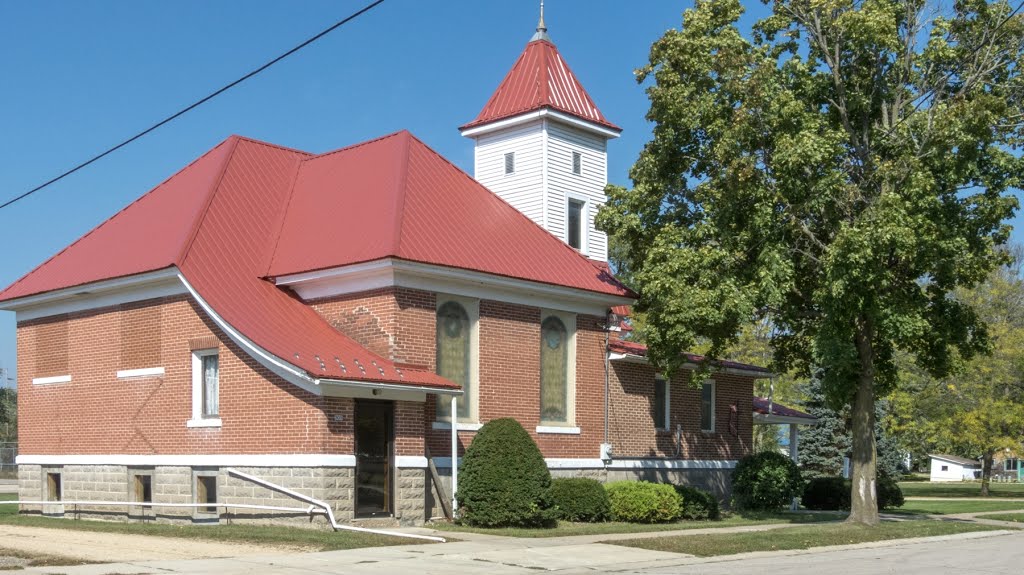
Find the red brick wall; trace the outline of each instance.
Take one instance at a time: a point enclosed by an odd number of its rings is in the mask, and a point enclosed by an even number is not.
[[[19,447],[24,454],[101,454],[352,453],[351,400],[316,397],[270,373],[231,342],[188,297],[178,296],[19,323],[18,329]],[[186,428],[186,422],[191,416],[191,354],[189,340],[212,337],[220,344],[220,400],[221,428]],[[164,366],[166,375],[157,378],[117,379],[117,370]],[[32,385],[33,377],[71,374],[71,383]],[[152,326],[162,334],[157,350],[148,334],[138,332],[142,325]],[[126,317],[147,319],[141,325],[121,321]],[[333,414],[343,415],[341,422],[328,421]],[[65,370],[56,364],[67,361]]]
[[[715,413],[715,431],[711,433],[700,431],[700,390],[690,385],[691,372],[684,370],[675,376],[670,385],[670,430],[658,431],[654,426],[653,399],[655,369],[649,365],[619,361],[613,361],[611,373],[610,432],[615,455],[622,457],[672,457],[677,450],[675,434],[676,426],[682,425],[681,459],[736,459],[749,453],[752,445],[752,406],[753,380],[745,377],[715,373],[712,378],[716,382]]]
[[[534,437],[546,457],[597,458],[603,437],[604,333],[600,327],[605,318],[578,315],[576,337],[577,360],[576,367],[575,424],[582,429],[579,435],[537,434],[535,430],[539,422],[540,371],[539,360],[541,308],[484,300],[479,305],[480,374],[478,396],[480,422],[503,417],[516,417]],[[435,369],[436,310],[437,300],[434,293],[404,288],[388,288],[311,302],[312,307],[342,332],[362,343],[388,342],[386,355],[396,361]],[[422,417],[432,456],[450,455],[450,431],[431,429],[436,409],[434,396],[429,396]],[[473,437],[473,432],[460,432],[460,445],[463,449]]]

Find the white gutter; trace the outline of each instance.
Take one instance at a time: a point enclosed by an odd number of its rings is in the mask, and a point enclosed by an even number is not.
[[[227,322],[204,300],[179,271],[177,276],[189,293],[212,320],[238,345],[245,350],[263,366],[292,383],[316,395],[322,395],[321,383],[361,389],[377,389],[397,391],[416,391],[444,395],[463,395],[463,390],[447,390],[426,386],[365,382],[360,381],[312,378],[303,370],[267,351],[236,330]]]
[[[327,503],[304,495],[284,487],[245,473],[229,467],[227,473],[258,484],[300,500],[310,503],[323,509],[334,530],[345,530],[400,537],[427,540],[437,542],[446,542],[445,538],[439,537],[412,534],[386,530],[372,529],[340,524],[335,520],[332,509]]]

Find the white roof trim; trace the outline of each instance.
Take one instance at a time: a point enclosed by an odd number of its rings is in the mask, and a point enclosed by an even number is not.
[[[187,292],[177,280],[178,271],[174,266],[156,271],[94,282],[14,299],[0,303],[0,310],[16,311],[18,321],[24,321],[61,314],[113,306],[118,304],[183,294]]]
[[[178,277],[191,295],[204,311],[234,342],[265,367],[286,380],[315,395],[323,395],[318,385],[318,381],[311,378],[301,369],[279,358],[263,349],[236,330],[221,317],[195,290],[179,270]]]
[[[556,309],[591,315],[604,315],[608,307],[633,304],[631,298],[526,280],[511,278],[493,274],[391,258],[384,258],[370,262],[276,277],[275,284],[290,287],[306,301],[393,286],[413,288],[461,296]]]
[[[962,466],[977,466],[981,468],[982,464],[980,461],[976,461],[972,460],[968,463],[940,455],[929,454],[928,456],[929,458],[947,462]],[[967,458],[961,458],[964,459],[969,459]]]
[[[441,389],[424,386],[335,379],[326,379],[312,378],[303,370],[265,350],[250,340],[231,326],[196,292],[180,272],[178,277],[198,303],[214,322],[238,345],[265,367],[286,380],[316,395],[324,395],[322,384],[364,390],[381,390],[387,392],[419,392],[443,395],[462,395],[462,390]]]
[[[459,130],[462,136],[473,137],[490,132],[512,127],[539,119],[546,118],[551,118],[585,130],[590,131],[609,139],[621,136],[621,131],[550,108],[546,107],[537,110],[501,119]]]

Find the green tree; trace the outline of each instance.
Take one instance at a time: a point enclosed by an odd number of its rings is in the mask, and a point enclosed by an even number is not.
[[[802,432],[798,447],[800,468],[803,476],[809,478],[837,476],[843,472],[844,459],[850,451],[850,440],[847,415],[832,408],[827,401],[819,378],[815,377],[807,384],[807,398],[802,405],[805,411],[817,418],[817,424]]]
[[[958,298],[974,308],[989,327],[992,355],[973,359],[961,373],[951,377],[935,378],[920,370],[908,369],[904,376],[904,383],[894,397],[894,427],[920,453],[940,451],[983,460],[980,493],[987,497],[995,453],[1008,449],[1015,452],[1022,451],[1024,434],[1024,283],[1020,275],[1020,263],[1024,253],[1019,247],[1014,252],[1015,264],[995,270],[984,283],[973,289],[959,291]]]
[[[0,442],[17,442],[17,390],[10,388],[0,388]]]
[[[682,29],[669,31],[652,46],[649,64],[637,72],[639,81],[648,83],[653,137],[630,172],[633,190],[612,187],[598,224],[628,245],[631,278],[641,290],[638,307],[647,314],[644,334],[653,359],[668,371],[680,364],[679,354],[704,336],[710,343],[709,356],[720,357],[747,323],[769,318],[776,371],[823,366],[822,385],[831,404],[851,406],[853,446],[851,522],[877,524],[876,488],[875,399],[896,384],[895,353],[903,349],[932,374],[943,375],[988,346],[985,328],[968,303],[947,296],[957,287],[975,285],[1006,258],[995,248],[1006,242],[1016,199],[1007,192],[1018,185],[1024,164],[1018,155],[1022,128],[1024,21],[1006,1],[960,0],[949,7],[924,0],[778,0],[746,37],[737,26],[743,10],[739,0],[699,0],[684,13]]]

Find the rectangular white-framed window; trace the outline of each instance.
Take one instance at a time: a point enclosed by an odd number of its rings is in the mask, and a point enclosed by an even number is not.
[[[568,196],[566,206],[566,243],[570,246],[584,254],[587,254],[588,210],[588,203],[586,199],[576,196]]]
[[[576,358],[576,315],[572,313],[548,310],[542,310],[540,336],[540,425],[544,427],[575,427]]]
[[[192,418],[188,423],[188,427],[220,427],[222,423],[220,418],[219,399],[219,354],[218,349],[192,350]]]
[[[716,384],[714,380],[707,380],[702,384],[701,389],[700,415],[701,431],[711,433],[715,431],[715,406]]]
[[[457,399],[457,424],[459,428],[469,429],[478,423],[479,347],[479,311],[480,303],[478,299],[442,294],[437,294],[436,319],[435,329],[436,373],[460,385],[465,393]],[[435,421],[451,423],[450,403],[446,397],[438,396]]]
[[[582,153],[573,150],[572,155],[572,170],[573,174],[580,175],[582,174]]]
[[[508,152],[504,154],[504,175],[511,175],[515,173],[515,152]]]
[[[1018,471],[1019,460],[1016,458],[1008,458],[1004,460],[1004,471]]]
[[[942,465],[941,467],[941,471],[945,472],[949,470],[949,466],[947,465]]]
[[[669,380],[661,375],[657,375],[654,380],[653,396],[652,401],[652,414],[656,430],[663,431],[670,429],[670,389]]]

